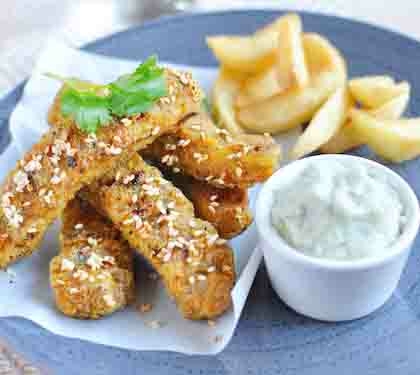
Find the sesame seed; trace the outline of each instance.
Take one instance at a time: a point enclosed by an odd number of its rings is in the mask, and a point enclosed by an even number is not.
[[[80,269],[73,273],[73,277],[82,281],[88,279],[89,275],[87,272],[81,269]]]
[[[65,258],[63,258],[61,264],[61,270],[64,271],[71,271],[75,268],[75,264],[71,261]]]
[[[88,237],[87,241],[89,245],[93,246],[97,246],[98,242],[97,239],[96,239],[92,237]]]
[[[131,119],[127,118],[123,118],[122,120],[121,118],[121,122],[122,122],[124,126],[129,126],[133,124],[133,121]]]
[[[61,178],[60,176],[54,175],[51,179],[51,181],[50,179],[51,184],[56,185],[60,183],[61,182]]]
[[[160,130],[160,127],[158,126],[153,129],[151,134],[154,136],[158,134],[159,134]]]
[[[122,149],[118,147],[116,147],[112,145],[106,150],[107,152],[108,153],[112,155],[118,155],[122,153]]]
[[[104,295],[103,298],[106,303],[109,307],[113,307],[116,303],[112,295]]]
[[[198,274],[197,277],[198,280],[200,281],[204,281],[208,278],[206,276],[202,274]]]
[[[29,180],[28,175],[24,172],[20,170],[14,175],[13,180],[14,184],[15,183],[17,192],[23,192],[26,186],[30,183]]]
[[[239,167],[238,166],[235,170],[235,174],[239,177],[241,177],[243,173],[242,169]]]
[[[191,275],[193,276],[189,276],[188,280],[191,285],[195,284],[195,276]]]
[[[84,227],[85,226],[81,223],[77,223],[74,227],[74,229],[79,230],[83,229]]]
[[[216,271],[216,267],[214,266],[210,266],[209,268],[208,266],[207,272],[210,273],[215,272]]]

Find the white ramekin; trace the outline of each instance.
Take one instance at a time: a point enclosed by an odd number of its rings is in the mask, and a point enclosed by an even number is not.
[[[363,158],[346,155],[322,155],[305,158],[292,163],[280,169],[265,183],[258,196],[256,208],[256,221],[260,239],[260,243],[271,284],[281,299],[294,310],[302,314],[316,319],[328,321],[342,321],[355,319],[366,315],[383,305],[395,290],[417,234],[420,221],[419,205],[416,195],[407,183],[398,175],[388,168],[380,164]],[[384,250],[382,256],[348,261],[342,261],[323,259],[308,256],[290,247],[281,237],[271,223],[271,211],[273,204],[274,192],[283,185],[288,183],[309,163],[315,163],[322,160],[334,160],[355,163],[362,163],[383,173],[400,195],[404,205],[407,218],[406,226],[401,236],[392,247]]]

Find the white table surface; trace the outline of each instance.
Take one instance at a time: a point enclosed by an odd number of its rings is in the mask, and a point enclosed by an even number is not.
[[[37,55],[50,34],[60,35],[71,44],[78,46],[98,38],[140,23],[143,19],[159,14],[168,5],[160,5],[166,0],[2,0],[2,8],[0,12],[0,97],[4,95],[29,74]],[[338,15],[370,22],[404,33],[420,40],[420,0],[276,0],[195,0],[189,8],[198,11],[225,9],[257,8],[300,9]]]

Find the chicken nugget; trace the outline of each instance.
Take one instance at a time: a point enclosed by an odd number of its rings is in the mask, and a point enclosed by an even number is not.
[[[236,187],[247,188],[256,183],[264,181],[273,174],[277,167],[280,155],[280,147],[270,136],[245,134],[232,136],[227,130],[218,128],[205,112],[187,118],[176,132],[160,137],[142,152],[143,156],[164,164],[172,169],[175,173],[180,172],[219,187]]]
[[[81,194],[97,209],[107,215],[127,240],[131,246],[146,258],[161,276],[169,295],[173,297],[179,309],[186,318],[195,319],[206,319],[216,317],[228,309],[231,304],[231,293],[235,278],[233,251],[219,236],[215,228],[209,223],[195,217],[193,206],[179,189],[175,188],[172,183],[164,179],[158,169],[147,164],[139,155],[135,155],[130,161],[111,171],[105,176],[82,190]]]
[[[4,267],[21,257],[31,254],[39,244],[47,228],[60,214],[81,187],[92,182],[117,165],[119,161],[130,156],[154,141],[157,137],[176,130],[181,120],[200,108],[200,98],[197,92],[197,86],[182,79],[182,75],[167,70],[165,76],[170,97],[162,97],[147,113],[120,118],[114,117],[111,124],[100,128],[96,134],[88,134],[80,130],[71,117],[62,117],[59,94],[50,112],[49,120],[56,124],[23,157],[0,188],[0,267]]]
[[[110,314],[124,307],[134,300],[134,272],[133,267],[134,253],[126,241],[108,219],[104,217],[91,207],[88,202],[76,198],[69,202],[62,215],[62,226],[60,234],[61,249],[59,254],[50,261],[50,282],[54,295],[57,308],[66,315],[76,318],[89,319],[97,319]]]
[[[167,168],[159,168],[164,171],[164,175],[180,189],[193,204],[196,216],[211,223],[215,227],[222,238],[229,239],[235,237],[241,233],[252,223],[253,219],[252,214],[249,208],[248,190],[239,187],[231,188],[220,188],[203,181],[200,181],[188,176],[178,173],[171,173]]]

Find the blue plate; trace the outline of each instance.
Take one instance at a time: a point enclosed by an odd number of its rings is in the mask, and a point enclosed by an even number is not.
[[[56,374],[197,374],[231,374],[235,375],[256,374],[323,374],[355,375],[392,374],[416,375],[420,374],[420,242],[418,239],[397,291],[385,306],[370,316],[353,322],[336,324],[321,323],[298,315],[286,307],[276,296],[270,286],[263,266],[258,274],[233,340],[224,352],[216,357],[188,356],[162,352],[135,352],[115,349],[56,336],[23,319],[0,319],[0,335],[29,359]],[[240,11],[205,14],[185,15],[162,19],[90,44],[86,49],[97,53],[133,59],[141,59],[151,54],[158,54],[161,59],[180,63],[210,66],[217,64],[205,44],[205,35],[221,33],[249,33],[277,17],[280,12],[268,11]],[[338,46],[347,58],[351,75],[370,74],[388,74],[412,83],[411,115],[419,115],[420,72],[420,44],[406,37],[372,26],[339,18],[303,13],[305,30],[323,33]],[[0,148],[8,142],[7,120],[22,91],[22,84],[0,102],[0,121],[1,126]],[[407,180],[419,196],[420,192],[420,160],[391,167]],[[361,149],[357,154],[372,157],[367,150]]]

